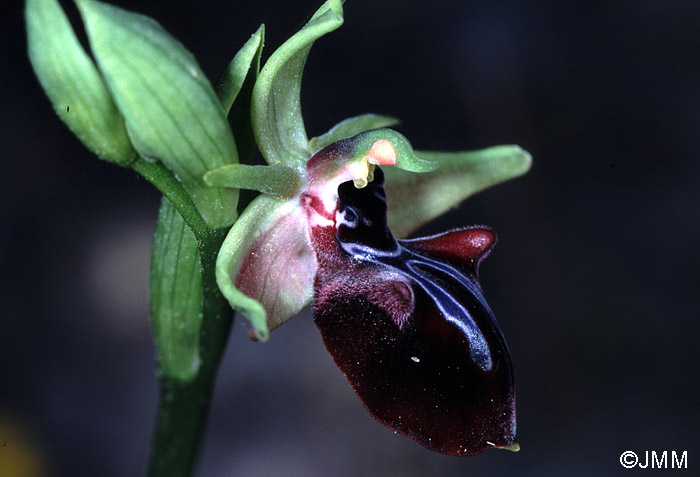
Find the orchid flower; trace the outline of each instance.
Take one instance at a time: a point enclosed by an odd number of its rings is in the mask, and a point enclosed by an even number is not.
[[[272,331],[313,301],[314,317],[329,352],[373,417],[396,431],[409,436],[431,450],[456,455],[471,455],[489,448],[519,449],[515,437],[515,391],[511,362],[505,340],[477,280],[478,266],[495,242],[495,234],[486,227],[465,228],[422,239],[396,240],[389,230],[389,223],[402,237],[480,189],[526,172],[530,156],[516,146],[504,146],[468,153],[416,152],[405,137],[389,128],[397,121],[385,116],[365,115],[345,120],[325,134],[308,142],[300,112],[298,83],[311,41],[338,26],[342,13],[340,2],[328,1],[307,25],[274,53],[258,77],[251,97],[253,131],[268,166],[228,165],[209,172],[204,180],[212,186],[256,189],[262,193],[247,207],[225,238],[217,263],[217,282],[232,306],[251,320],[250,338],[265,341]],[[396,202],[388,210],[384,190],[384,171],[385,166],[387,195]]]
[[[206,402],[230,324],[224,299],[251,322],[250,338],[266,342],[271,332],[313,302],[314,319],[332,357],[375,420],[435,451],[455,455],[471,455],[492,447],[517,450],[514,375],[506,342],[477,278],[480,262],[491,250],[497,237],[488,226],[458,228],[435,236],[406,240],[407,235],[478,191],[527,172],[531,156],[517,146],[499,146],[472,152],[415,151],[405,136],[389,128],[399,123],[392,117],[368,114],[346,119],[319,137],[308,139],[301,114],[300,93],[303,68],[313,42],[343,24],[342,0],[327,0],[300,31],[278,48],[260,70],[264,31],[262,26],[236,55],[215,88],[209,83],[191,54],[152,19],[91,0],[76,0],[95,61],[84,51],[56,0],[27,0],[27,18],[30,56],[37,75],[60,117],[92,151],[104,159],[139,172],[164,193],[152,254],[151,309],[161,383],[162,424],[155,439],[155,455],[168,455],[167,469],[192,465],[196,444],[181,464],[169,444],[178,440],[168,427],[181,417],[202,423],[198,402]],[[250,165],[256,145],[268,165]],[[240,190],[258,192],[252,199]],[[181,429],[199,428],[187,422]]]
[[[515,398],[512,368],[506,343],[477,280],[478,265],[496,241],[493,231],[484,227],[460,229],[429,238],[397,241],[388,229],[383,166],[428,171],[438,164],[419,159],[403,136],[391,130],[377,129],[334,142],[309,157],[303,175],[294,182],[306,184],[287,200],[261,195],[248,207],[225,240],[218,266],[219,285],[234,305],[243,302],[254,326],[250,335],[256,339],[268,339],[268,330],[280,325],[313,299],[314,317],[329,351],[373,417],[389,427],[413,438],[431,450],[457,455],[470,455],[491,447],[515,449]]]

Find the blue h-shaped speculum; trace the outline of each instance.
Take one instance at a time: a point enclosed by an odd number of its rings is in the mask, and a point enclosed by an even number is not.
[[[342,183],[338,189],[337,239],[342,249],[355,260],[380,265],[396,272],[417,284],[433,301],[444,319],[456,326],[468,340],[470,357],[482,371],[491,371],[493,364],[490,347],[469,309],[480,307],[490,319],[491,325],[498,329],[494,316],[475,278],[449,264],[432,258],[406,247],[394,238],[387,224],[387,209],[382,169],[377,168],[372,182],[364,188],[356,188],[352,182]]]

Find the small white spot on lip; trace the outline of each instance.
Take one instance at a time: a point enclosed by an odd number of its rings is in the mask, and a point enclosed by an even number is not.
[[[486,444],[493,446],[495,446],[495,444],[489,441],[486,441]]]
[[[309,222],[311,227],[329,227],[335,225],[333,221],[324,217],[316,212],[312,212]]]
[[[420,360],[418,357],[413,356],[412,358],[411,356],[411,360],[417,363],[421,361]]]

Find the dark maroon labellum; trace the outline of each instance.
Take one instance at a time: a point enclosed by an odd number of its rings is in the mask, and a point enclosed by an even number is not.
[[[473,455],[491,447],[517,449],[515,438],[515,395],[512,365],[505,340],[477,280],[478,264],[495,242],[495,235],[489,228],[478,227],[455,230],[436,236],[412,240],[396,240],[387,227],[386,216],[387,211],[381,170],[377,168],[373,182],[359,190],[350,181],[338,187],[338,201],[334,226],[312,228],[312,241],[319,265],[315,282],[314,318],[328,350],[372,415],[385,425],[414,439],[431,450],[454,455]]]

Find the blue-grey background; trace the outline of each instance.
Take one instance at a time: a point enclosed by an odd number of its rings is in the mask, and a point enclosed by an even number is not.
[[[698,295],[700,260],[700,4],[694,0],[617,2],[348,0],[345,25],[313,46],[301,97],[309,134],[316,136],[344,118],[371,111],[402,118],[400,129],[418,149],[464,150],[516,142],[532,153],[535,162],[529,175],[482,193],[423,230],[424,234],[473,223],[493,225],[501,240],[482,268],[482,283],[510,346],[516,373],[520,454],[492,451],[466,459],[435,454],[373,422],[327,354],[308,312],[274,332],[268,344],[248,342],[244,320],[237,318],[220,375],[198,476],[646,475],[664,475],[663,470],[624,470],[618,462],[622,451],[688,451],[690,476],[700,470],[700,299]],[[15,439],[17,427],[54,476],[114,476],[144,474],[157,396],[147,302],[148,256],[160,196],[142,178],[93,158],[56,117],[27,64],[21,2],[12,2],[3,16],[0,77],[1,111],[0,224],[0,441]],[[266,57],[305,21],[321,1],[218,1],[114,0],[118,5],[154,16],[195,54],[207,75],[214,80],[260,22],[267,24]]]

